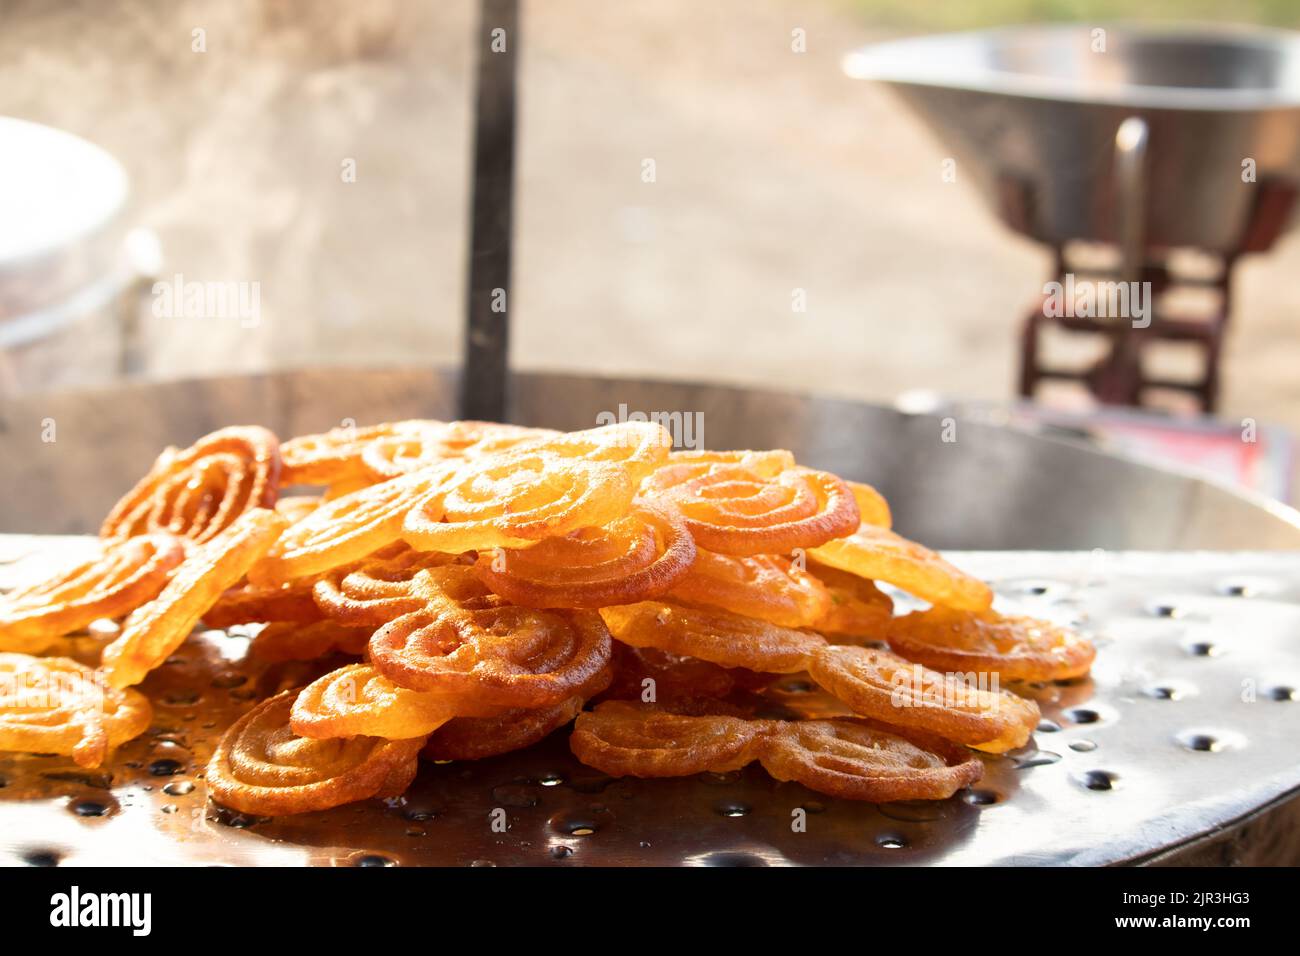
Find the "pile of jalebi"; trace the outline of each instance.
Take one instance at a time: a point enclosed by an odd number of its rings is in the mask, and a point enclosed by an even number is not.
[[[112,511],[102,528],[100,555],[0,602],[0,749],[64,754],[93,767],[150,723],[150,701],[137,689],[197,628],[250,627],[254,660],[318,662],[311,683],[253,703],[218,745],[205,774],[211,798],[244,813],[295,814],[404,791],[423,757],[433,762],[481,759],[531,745],[568,724],[577,759],[608,774],[650,777],[729,771],[757,761],[771,775],[833,796],[865,800],[942,799],[979,778],[984,764],[974,751],[996,754],[1023,746],[1039,721],[1037,704],[998,683],[1067,680],[1087,673],[1095,651],[1086,639],[1056,624],[994,612],[991,589],[924,547],[892,532],[889,506],[875,490],[799,464],[785,451],[673,452],[668,432],[654,423],[624,423],[568,433],[485,423],[417,420],[337,430],[284,442],[258,427],[223,428],[183,451],[169,449]],[[795,673],[808,675],[839,708],[828,717],[775,719],[766,685]],[[42,654],[99,618],[125,618],[97,668]],[[880,583],[909,593],[932,606],[900,617]]]

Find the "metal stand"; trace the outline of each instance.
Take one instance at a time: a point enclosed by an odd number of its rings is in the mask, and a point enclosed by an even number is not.
[[[518,0],[482,0],[477,35],[478,59],[476,89],[473,180],[467,306],[462,373],[459,391],[459,413],[461,418],[502,421],[507,417],[511,243],[514,157],[516,67],[520,51]]]

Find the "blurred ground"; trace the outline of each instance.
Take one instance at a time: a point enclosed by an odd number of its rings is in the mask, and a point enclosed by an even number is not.
[[[882,90],[845,80],[837,65],[844,50],[899,29],[900,3],[863,0],[621,0],[533,0],[526,4],[513,352],[517,365],[769,384],[883,400],[917,386],[976,399],[1012,395],[1018,317],[1046,277],[1047,255],[998,226],[968,186],[940,181],[941,147]],[[170,377],[286,364],[456,362],[463,295],[472,2],[235,0],[223,2],[0,0],[0,112],[67,128],[105,146],[125,161],[136,183],[138,219],[160,232],[170,273],[191,279],[260,282],[264,321],[251,330],[230,319],[155,321],[150,330],[151,374]],[[1227,357],[1224,416],[1273,420],[1300,430],[1300,240],[1240,268],[1237,318]],[[806,30],[807,53],[791,52],[794,28]],[[356,183],[342,182],[341,164],[356,160]],[[194,29],[205,30],[206,52],[191,51]],[[791,310],[795,289],[806,291],[807,312]],[[1042,4],[1010,3],[1011,19]],[[646,159],[655,162],[656,182],[641,180]]]

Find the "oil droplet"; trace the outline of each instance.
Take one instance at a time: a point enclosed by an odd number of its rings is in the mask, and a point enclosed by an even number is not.
[[[1287,686],[1279,686],[1272,689],[1269,693],[1269,697],[1274,701],[1283,702],[1295,701],[1297,698],[1297,689]],[[0,782],[0,786],[3,786],[3,782]]]
[[[574,852],[571,847],[564,845],[555,845],[550,848],[550,856],[555,859],[564,859],[570,857]]]
[[[397,862],[393,858],[378,854],[366,854],[355,859],[354,865],[358,867],[393,867],[397,866]]]
[[[1046,733],[1051,733],[1058,732],[1062,729],[1060,725],[1054,721],[1049,719],[1042,719],[1036,727],[1037,732]]]
[[[477,859],[471,862],[470,866],[475,868],[482,867],[496,867],[495,863],[489,860],[483,859]]]
[[[537,781],[541,786],[548,787],[558,786],[565,781],[563,775],[557,772],[548,772],[539,776]]]
[[[715,805],[715,812],[722,816],[734,818],[747,816],[751,811],[751,807],[743,802],[729,801]]]
[[[1190,655],[1208,657],[1220,655],[1220,649],[1214,643],[1207,641],[1196,641],[1186,645],[1187,650]]]
[[[191,793],[195,789],[194,784],[190,781],[171,781],[162,788],[163,792],[169,795],[176,796],[185,795]]]
[[[969,790],[963,794],[962,799],[969,805],[982,807],[991,806],[1001,802],[1002,799],[1000,795],[994,791],[983,789]]]
[[[877,837],[875,841],[877,846],[890,850],[907,848],[908,843],[901,835],[895,834],[882,834]]]
[[[191,706],[197,703],[201,698],[200,692],[193,690],[186,689],[180,690],[164,696],[162,700],[165,705],[170,706]]]
[[[1092,724],[1101,721],[1101,716],[1097,711],[1086,708],[1075,708],[1067,713],[1068,718],[1076,724]]]
[[[37,849],[24,852],[21,856],[22,861],[29,866],[38,867],[54,867],[59,864],[60,856],[56,851]]]
[[[1077,752],[1090,752],[1097,749],[1097,745],[1094,741],[1086,739],[1080,739],[1072,742],[1069,745],[1071,749]]]
[[[211,683],[213,687],[221,689],[228,689],[238,687],[246,683],[248,679],[246,675],[238,672],[229,670],[220,672],[213,676]]]
[[[176,760],[168,758],[162,758],[151,762],[148,766],[148,770],[151,775],[158,777],[173,776],[183,770],[183,764]]]

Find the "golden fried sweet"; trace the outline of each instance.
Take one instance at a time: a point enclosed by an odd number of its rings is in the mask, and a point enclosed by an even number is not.
[[[334,569],[322,575],[312,586],[312,595],[320,611],[336,621],[356,626],[378,627],[402,615],[422,608],[426,601],[413,592],[412,581],[423,570],[461,562],[460,557],[441,553],[415,551],[401,541],[358,562]]]
[[[421,499],[406,516],[401,534],[415,549],[455,553],[501,547],[522,549],[546,538],[565,535],[581,528],[605,525],[624,515],[631,504],[635,485],[623,465],[608,461],[562,458],[548,451],[514,450],[467,461],[457,468],[444,489]]]
[[[788,554],[797,549],[809,549],[850,533],[859,526],[858,505],[845,482],[832,474],[796,466],[770,477],[743,464],[680,463],[669,464],[656,470],[642,485],[642,495],[672,501],[680,510],[697,545],[710,551],[731,555]]]
[[[597,612],[581,610],[534,609],[515,606],[489,591],[467,566],[453,565],[426,570],[413,581],[416,593],[427,600],[424,609],[400,617],[376,631],[369,644],[370,660],[378,671],[397,685],[415,690],[440,693],[493,706],[534,708],[552,705],[574,694],[608,664],[612,647],[609,633]]]
[[[809,556],[818,562],[871,580],[887,582],[934,604],[965,610],[980,611],[988,608],[992,602],[992,593],[987,585],[950,564],[938,554],[883,527],[864,523],[850,536],[827,543],[810,551]]]
[[[22,654],[0,653],[0,750],[70,755],[80,767],[99,767],[111,749],[141,734],[149,725],[153,712],[148,699],[132,689],[118,690],[106,684],[102,674],[73,660],[58,657],[38,658]]]
[[[838,798],[879,802],[947,799],[958,790],[979,780],[984,769],[976,755],[937,737],[917,738],[904,731],[846,719],[786,722],[766,740],[760,758],[763,767],[776,779],[796,781],[815,791]]]
[[[672,435],[658,423],[630,421],[565,433],[527,443],[521,447],[533,452],[555,456],[562,460],[575,461],[607,462],[620,465],[635,485],[651,472],[667,461],[673,445]]]
[[[363,488],[325,503],[305,518],[287,529],[271,551],[250,571],[249,581],[259,586],[279,585],[304,576],[320,574],[364,558],[397,541],[408,512],[423,497],[434,492],[449,475],[436,469],[415,473]]]
[[[652,601],[631,605],[604,608],[600,612],[615,639],[636,647],[650,647],[680,655],[698,658],[731,668],[741,668],[768,673],[794,673],[805,669],[808,657],[827,642],[820,636],[719,610]]]
[[[125,622],[121,633],[103,652],[103,666],[109,684],[117,689],[140,683],[150,670],[160,665],[189,635],[193,628],[224,592],[237,583],[270,547],[285,527],[285,519],[271,509],[255,509],[245,513],[220,535],[195,549],[174,571],[170,580],[157,598],[135,610]]]
[[[47,579],[0,598],[0,650],[35,654],[46,649],[59,637],[82,629],[97,619],[121,617],[160,594],[171,571],[185,558],[183,539],[167,534],[153,534],[101,543],[99,556],[60,572]]]
[[[872,525],[888,529],[892,527],[892,513],[887,501],[873,486],[865,483],[845,481],[858,505],[861,523]]]
[[[298,692],[292,689],[261,702],[229,728],[211,757],[205,776],[210,795],[221,804],[244,813],[274,816],[317,811],[376,796],[396,796],[408,787],[417,769],[417,756],[424,738],[393,740],[370,736],[317,740],[297,736],[289,726],[290,711]]]
[[[161,532],[178,535],[199,543],[212,539],[250,509],[273,507],[277,500],[281,466],[278,438],[268,430],[254,426],[236,426],[212,432],[185,450],[169,449],[158,458],[148,474],[115,505],[101,527],[101,537],[109,539]]]
[[[980,778],[983,766],[972,753],[935,738],[915,737],[883,726],[851,720],[788,721],[749,719],[720,714],[688,714],[614,700],[578,716],[570,747],[581,762],[614,776],[666,777],[734,771],[757,759],[776,780],[794,780],[816,791],[840,798],[875,801],[945,798]]]
[[[283,621],[268,623],[252,640],[249,651],[252,657],[265,663],[301,660],[313,660],[334,652],[359,656],[364,654],[374,628],[349,626],[332,620],[318,620],[305,624]]]
[[[345,666],[322,676],[300,692],[294,702],[291,714],[292,730],[301,736],[322,739],[362,735],[395,739],[422,738],[461,712],[497,712],[501,708],[485,708],[471,700],[459,701],[447,695],[415,691],[395,685],[368,664],[354,664]]]
[[[615,640],[612,657],[613,680],[601,696],[611,699],[636,700],[652,703],[697,698],[717,699],[727,696],[736,686],[734,672],[711,662],[650,647],[638,648]]]
[[[408,420],[361,427],[341,426],[324,433],[296,437],[284,443],[281,450],[284,462],[283,485],[333,485],[359,480],[369,484],[374,480],[362,460],[364,452],[376,443],[394,437],[418,435],[425,430],[445,423],[428,420]]]
[[[596,608],[639,601],[658,596],[682,580],[696,558],[696,546],[676,510],[654,502],[633,502],[628,513],[601,527],[582,528],[560,537],[548,538],[526,549],[497,549],[480,553],[475,572],[492,591],[519,605],[543,608]]]
[[[830,645],[809,657],[807,669],[812,679],[857,714],[900,727],[913,728],[988,752],[999,753],[1024,745],[1039,722],[1038,705],[1021,697],[926,668],[890,652],[856,646]]]
[[[203,615],[204,623],[213,628],[225,628],[243,624],[270,622],[288,622],[306,624],[321,620],[325,615],[317,606],[312,594],[313,580],[304,579],[286,584],[259,587],[245,583],[228,590]]]
[[[888,631],[888,643],[897,653],[934,669],[963,672],[997,673],[1003,681],[1047,681],[1073,678],[1087,673],[1096,654],[1091,641],[1069,628],[1031,617],[1002,615],[992,611],[974,613],[939,607],[904,615],[892,621]]]
[[[830,597],[826,613],[808,625],[816,632],[833,637],[836,643],[852,643],[883,640],[893,618],[893,600],[872,582],[849,573],[823,565],[811,564],[808,573],[822,584]]]
[[[611,668],[605,668],[575,695],[548,707],[528,709],[514,708],[492,716],[474,717],[457,717],[442,725],[431,734],[420,755],[434,761],[461,760],[479,760],[531,746],[572,721],[581,711],[586,700],[604,690],[611,679]]]
[[[825,618],[832,608],[832,596],[819,580],[786,557],[775,555],[735,556],[718,554],[700,549],[694,563],[665,597],[682,604],[711,606],[790,628],[808,627]]]
[[[750,720],[725,715],[685,716],[660,708],[622,701],[609,701],[579,715],[570,742],[571,749],[581,762],[612,776],[673,777],[706,772],[722,773],[739,769],[758,758],[762,741],[777,725],[778,721]]]
[[[454,421],[449,423],[428,421],[425,426],[377,438],[367,444],[362,451],[361,460],[372,480],[386,480],[450,460],[474,458],[510,449],[525,442],[552,437],[560,433],[549,430],[478,421]]]

